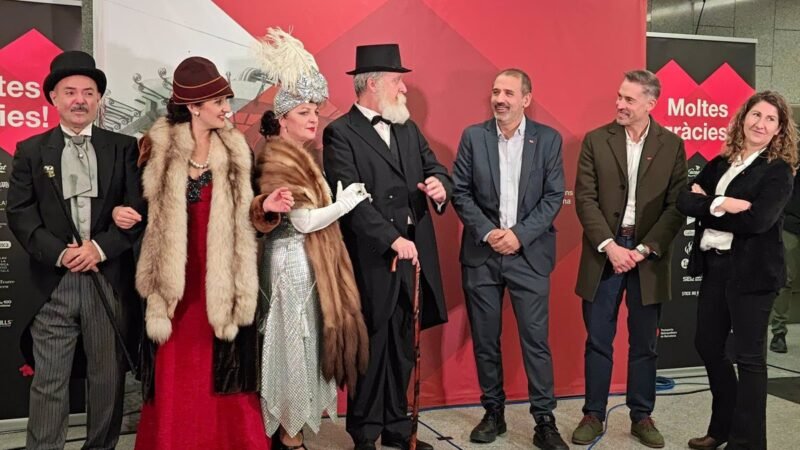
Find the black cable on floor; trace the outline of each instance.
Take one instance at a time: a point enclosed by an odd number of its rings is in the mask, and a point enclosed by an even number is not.
[[[443,435],[433,428],[425,423],[421,420],[418,420],[418,423],[424,426],[432,432],[436,434],[440,441],[445,441],[456,449],[463,450],[463,448],[452,442],[452,437],[446,436]]]
[[[784,368],[776,365],[771,364],[767,364],[768,367],[770,367],[788,372],[789,372],[800,375],[800,371],[798,371],[791,369]]]

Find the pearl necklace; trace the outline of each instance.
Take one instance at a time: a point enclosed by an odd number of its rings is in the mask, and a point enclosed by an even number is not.
[[[188,162],[190,166],[199,170],[204,170],[209,168],[209,160],[207,159],[205,163],[201,164],[194,161],[193,159],[189,158]]]

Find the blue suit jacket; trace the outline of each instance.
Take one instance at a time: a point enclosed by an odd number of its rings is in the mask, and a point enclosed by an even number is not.
[[[555,229],[553,222],[561,207],[565,188],[562,154],[562,138],[556,130],[525,118],[526,122],[518,199],[517,222],[511,229],[522,243],[521,253],[535,271],[544,277],[550,274],[555,262]],[[453,204],[464,225],[460,258],[462,265],[474,267],[483,264],[493,252],[491,246],[482,239],[492,230],[500,227],[499,217],[500,183],[499,156],[496,120],[492,119],[469,127],[462,134],[453,171],[454,186],[453,193]]]

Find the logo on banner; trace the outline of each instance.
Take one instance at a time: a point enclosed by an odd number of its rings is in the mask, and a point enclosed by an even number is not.
[[[52,60],[61,50],[37,30],[33,29],[0,49],[0,147],[13,155],[17,143],[33,135],[38,134],[51,128],[58,123],[57,111],[45,99],[46,93],[42,91],[41,83],[49,72],[49,65]]]
[[[700,84],[696,83],[676,61],[671,60],[656,73],[662,85],[662,92],[658,102],[652,113],[654,118],[666,128],[672,131],[685,141],[687,159],[698,153],[708,160],[718,155],[727,136],[728,124],[741,104],[752,94],[753,90],[731,66],[725,63]]]
[[[10,249],[12,245],[10,241],[2,240],[4,241],[0,241],[0,249]]]
[[[678,333],[676,329],[672,328],[659,328],[657,333],[659,338],[664,339],[673,339],[678,337]]]

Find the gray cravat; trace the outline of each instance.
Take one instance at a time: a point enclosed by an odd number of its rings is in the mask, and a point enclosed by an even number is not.
[[[83,238],[88,239],[90,235],[91,204],[90,199],[98,196],[97,162],[96,154],[88,136],[67,136],[66,144],[61,156],[62,172],[62,186],[64,199],[70,201],[71,215]]]

